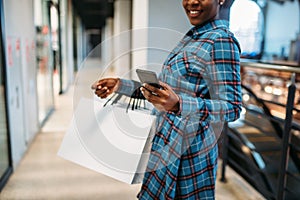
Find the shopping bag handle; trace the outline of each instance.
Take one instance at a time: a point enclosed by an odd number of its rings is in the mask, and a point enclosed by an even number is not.
[[[145,98],[140,90],[141,86],[142,87],[140,82],[134,81],[133,80],[134,86],[134,88],[136,88],[132,94],[130,95],[125,94],[121,93],[115,93],[104,103],[103,107],[105,107],[110,102],[111,102],[110,106],[111,105],[118,103],[120,99],[124,96],[130,97],[130,99],[126,109],[126,113],[127,113],[131,105],[131,110],[139,109],[143,107],[141,105],[143,101],[144,107],[142,108],[146,109],[146,107]]]
[[[131,104],[131,110],[137,109],[141,108],[141,104],[143,101],[144,105],[144,108],[146,108],[145,105],[146,105],[145,101],[145,97],[143,95],[140,90],[141,86],[139,86],[133,93],[130,98],[130,100],[127,106],[126,112],[128,112],[128,110]],[[132,105],[131,103],[132,101]]]

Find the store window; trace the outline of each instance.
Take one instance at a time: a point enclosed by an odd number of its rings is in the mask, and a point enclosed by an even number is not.
[[[37,66],[37,85],[39,113],[38,112],[39,117],[39,121],[41,126],[43,125],[54,108],[54,87],[53,83],[54,61],[52,49],[52,31],[50,21],[51,23],[50,16],[50,2],[44,0],[35,1],[35,14],[36,36],[36,48],[37,60],[36,58]]]
[[[251,0],[235,0],[231,8],[230,15],[230,30],[233,32],[240,43],[242,52],[241,56],[245,58],[259,58],[262,53],[263,33],[264,21],[263,17],[263,13],[261,9],[257,3]]]
[[[4,73],[3,68],[4,68],[2,60],[1,55],[0,56],[0,191],[3,184],[1,183],[3,182],[2,178],[7,171],[10,166],[9,157],[9,149],[8,136],[7,125],[6,110],[5,91]],[[2,48],[1,41],[0,44],[0,53],[2,55],[2,51],[1,46]]]
[[[12,170],[10,158],[9,134],[8,128],[7,113],[6,91],[5,70],[4,50],[4,46],[2,42],[3,40],[3,25],[0,20],[0,192],[7,180]],[[2,2],[0,2],[0,14],[3,10],[2,9]]]

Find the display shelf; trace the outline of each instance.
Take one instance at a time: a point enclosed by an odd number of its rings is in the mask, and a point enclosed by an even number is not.
[[[297,63],[291,62],[282,61],[264,62],[253,60],[241,60],[241,74],[242,84],[246,87],[250,88],[256,95],[264,101],[269,108],[272,115],[284,119],[285,117],[285,110],[287,99],[288,93],[288,89],[287,89],[291,82],[291,78],[293,74],[295,74],[296,84],[297,89],[295,95],[294,110],[293,115],[295,122],[300,123],[300,67]]]
[[[267,199],[281,200],[286,199],[297,199],[300,195],[299,185],[300,169],[300,130],[299,103],[299,84],[297,90],[296,83],[299,82],[299,76],[300,72],[297,66],[265,63],[242,61],[241,66],[242,94],[243,98],[241,115],[239,119],[234,122],[226,123],[223,131],[222,148],[222,165],[221,180],[226,183],[226,166],[229,165],[260,193]]]

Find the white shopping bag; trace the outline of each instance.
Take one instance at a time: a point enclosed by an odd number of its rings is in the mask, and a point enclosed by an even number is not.
[[[82,98],[76,108],[70,126],[65,135],[59,150],[58,155],[68,160],[116,179],[129,184],[138,183],[141,181],[140,173],[144,172],[147,160],[147,153],[145,150],[150,143],[150,131],[155,117],[147,113],[135,110],[126,112],[125,108],[109,105],[103,107],[103,103],[95,100]]]

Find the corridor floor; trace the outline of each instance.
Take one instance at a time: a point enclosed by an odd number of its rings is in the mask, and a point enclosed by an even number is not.
[[[11,176],[8,182],[0,194],[0,200],[71,200],[75,199],[82,200],[133,200],[139,190],[140,185],[130,185],[123,183],[117,181],[104,175],[95,172],[65,160],[58,156],[57,153],[72,116],[73,109],[74,89],[72,85],[67,92],[55,98],[55,110],[50,117],[44,126],[32,142],[22,161]],[[216,192],[217,200],[260,200],[264,199],[240,177],[235,172],[228,168],[227,173],[227,183],[219,182],[219,177],[218,179]],[[221,166],[221,160],[218,165]]]

